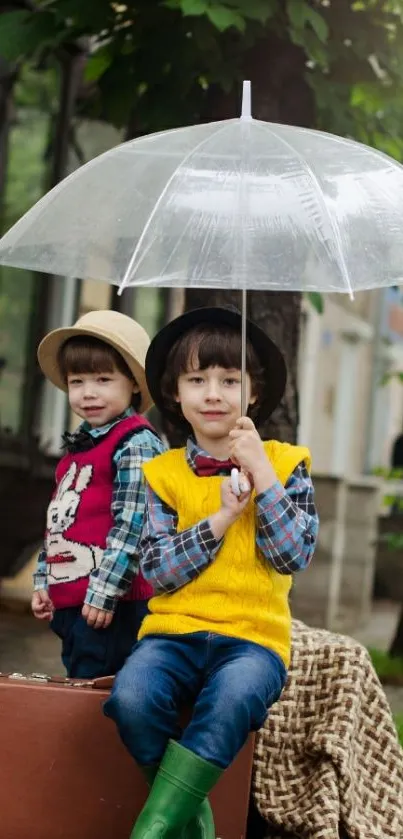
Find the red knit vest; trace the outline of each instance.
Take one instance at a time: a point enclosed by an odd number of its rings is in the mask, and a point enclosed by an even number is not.
[[[134,415],[118,422],[90,451],[68,453],[62,457],[56,469],[56,489],[48,509],[46,534],[49,594],[56,609],[83,605],[91,571],[98,567],[102,560],[108,534],[114,524],[111,508],[114,474],[113,454],[124,439],[145,428],[153,430],[151,425],[142,416]],[[130,590],[122,599],[129,600],[147,600],[152,594],[152,589],[139,572],[133,579]]]

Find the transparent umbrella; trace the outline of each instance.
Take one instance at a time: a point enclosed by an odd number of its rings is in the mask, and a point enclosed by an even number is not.
[[[77,170],[41,199],[0,241],[0,263],[67,276],[102,279],[123,287],[134,285],[159,285],[344,292],[400,283],[403,272],[403,167],[382,153],[351,141],[321,132],[259,121],[250,117],[249,87],[246,82],[241,118],[158,133],[119,145]]]
[[[403,272],[403,167],[382,153],[352,141],[313,130],[252,120],[250,106],[250,83],[245,82],[241,118],[162,132],[120,145],[78,169],[42,198],[0,241],[0,263],[73,277],[102,279],[124,288],[134,285],[243,289],[243,309],[247,289],[347,292],[401,283]]]

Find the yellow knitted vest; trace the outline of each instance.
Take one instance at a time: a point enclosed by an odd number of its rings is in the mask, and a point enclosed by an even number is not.
[[[239,638],[259,644],[277,652],[288,667],[290,654],[290,636],[291,622],[288,599],[292,576],[278,574],[256,546],[255,508],[253,495],[243,513],[227,530],[222,545],[211,564],[194,580],[172,593],[157,595],[150,600],[149,607],[151,614],[144,619],[138,638],[151,634],[178,634],[205,631]],[[178,531],[182,531],[218,511],[221,505],[220,494],[221,477],[197,477],[187,464],[185,449],[173,449],[155,458],[143,466],[146,478],[154,492],[178,513]],[[271,440],[265,443],[265,449],[279,479],[284,485],[297,465],[303,461],[310,467],[310,454],[308,449]]]

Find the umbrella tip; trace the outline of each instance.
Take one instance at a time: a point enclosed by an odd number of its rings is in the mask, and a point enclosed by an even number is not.
[[[250,119],[252,115],[251,114],[251,81],[243,81],[242,105],[241,114],[241,119]]]

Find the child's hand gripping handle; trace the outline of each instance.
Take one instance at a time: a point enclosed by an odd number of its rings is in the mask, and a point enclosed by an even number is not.
[[[248,480],[244,474],[235,467],[231,471],[231,484],[233,493],[238,497],[243,493],[251,491],[251,487]]]

